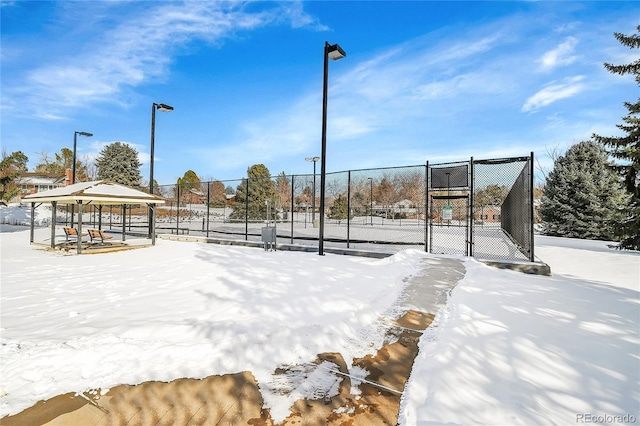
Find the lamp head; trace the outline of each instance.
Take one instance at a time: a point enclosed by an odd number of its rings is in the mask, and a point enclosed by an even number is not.
[[[314,156],[316,157],[307,157],[306,156],[305,161],[313,162],[316,162],[320,160],[320,157]]]
[[[333,44],[335,45],[329,45],[327,48],[327,56],[333,60],[338,60],[343,58],[347,56],[345,52],[338,44]]]
[[[167,112],[173,111],[174,108],[172,106],[165,104],[161,103],[159,104],[154,104],[156,108],[158,111]]]
[[[76,134],[87,137],[92,137],[93,135],[92,133],[86,132],[76,132]]]

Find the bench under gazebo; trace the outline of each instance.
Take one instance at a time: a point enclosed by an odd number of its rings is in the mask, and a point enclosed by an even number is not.
[[[153,245],[155,245],[155,208],[157,204],[162,204],[166,201],[161,197],[143,192],[130,187],[105,180],[88,182],[82,182],[33,194],[23,197],[23,201],[31,203],[30,243],[34,243],[35,212],[36,204],[50,203],[52,212],[51,223],[51,248],[55,250],[56,244],[55,240],[57,216],[57,206],[63,204],[77,206],[78,218],[76,233],[77,233],[77,253],[81,254],[82,250],[81,240],[84,233],[82,228],[83,222],[82,217],[85,206],[97,206],[100,220],[101,221],[103,206],[122,206],[123,218],[122,239],[125,240],[125,226],[124,213],[127,205],[147,204],[150,212],[149,232]],[[101,229],[101,223],[98,228]]]

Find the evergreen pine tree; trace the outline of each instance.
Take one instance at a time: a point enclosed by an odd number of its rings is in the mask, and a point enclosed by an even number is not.
[[[617,164],[612,167],[623,177],[626,189],[630,196],[630,200],[624,212],[624,216],[617,224],[616,234],[620,239],[620,248],[640,250],[640,115],[640,97],[635,103],[625,102],[625,106],[630,113],[623,118],[624,123],[616,126],[626,134],[624,136],[614,137],[606,137],[594,134],[593,139],[608,148],[608,152],[613,158],[623,161],[623,164]],[[640,59],[636,59],[632,64],[619,65],[604,64],[605,68],[612,73],[623,75],[630,74],[635,76],[636,83],[640,86]],[[617,40],[622,44],[632,49],[640,48],[640,26],[637,26],[638,34],[629,36],[619,33],[614,34]]]
[[[96,160],[97,174],[98,179],[110,181],[133,187],[139,187],[142,179],[140,172],[141,163],[138,158],[138,152],[128,144],[119,142],[115,142],[104,147]]]
[[[193,190],[200,190],[200,183],[201,183],[200,179],[197,175],[193,170],[188,170],[183,176],[181,180],[182,188],[180,189],[186,191]]]
[[[601,146],[591,141],[586,141],[574,145],[555,161],[553,170],[548,175],[539,213],[543,221],[543,231],[547,235],[589,239],[597,239],[610,240],[614,238],[613,225],[616,219],[621,195],[623,193],[621,185],[616,175],[609,167],[606,153]]]
[[[334,201],[332,206],[330,209],[330,213],[328,217],[331,219],[335,219],[339,221],[340,224],[340,221],[348,218],[348,200],[344,195],[340,194]]]
[[[274,201],[276,197],[275,183],[271,180],[269,169],[262,164],[257,164],[250,167],[247,172],[248,179],[243,179],[236,189],[235,197],[235,201],[233,205],[233,211],[229,217],[233,220],[244,220],[246,216],[250,220],[266,220],[267,211],[266,201],[269,200],[271,204],[271,211],[274,212]]]

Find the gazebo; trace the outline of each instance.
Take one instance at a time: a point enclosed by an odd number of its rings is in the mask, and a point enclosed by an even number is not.
[[[33,194],[23,197],[24,201],[31,202],[30,242],[34,243],[34,224],[36,203],[51,203],[52,208],[51,231],[51,249],[55,248],[56,209],[58,204],[69,204],[78,206],[78,235],[82,236],[82,221],[83,207],[89,205],[98,205],[100,219],[103,205],[111,206],[116,205],[122,206],[124,212],[126,205],[137,204],[146,204],[150,210],[154,210],[157,204],[164,204],[164,199],[158,196],[140,191],[127,186],[111,182],[107,180],[99,180],[88,182],[82,182]],[[153,245],[155,245],[155,214],[151,214],[153,219],[150,224],[150,233]],[[82,253],[82,246],[79,236],[77,247],[77,254]],[[125,222],[123,213],[123,240],[125,233]]]

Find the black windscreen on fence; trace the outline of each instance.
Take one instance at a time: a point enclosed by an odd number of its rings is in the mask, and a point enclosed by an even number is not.
[[[461,188],[469,186],[469,168],[467,163],[463,165],[444,167],[434,167],[430,168],[431,173],[430,186],[431,189]]]
[[[533,259],[533,222],[529,220],[530,213],[533,209],[531,195],[529,190],[532,177],[531,163],[528,162],[523,165],[522,170],[508,194],[503,204],[504,213],[501,217],[501,226],[505,233],[517,244],[519,248],[528,258]]]

